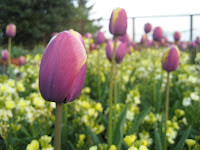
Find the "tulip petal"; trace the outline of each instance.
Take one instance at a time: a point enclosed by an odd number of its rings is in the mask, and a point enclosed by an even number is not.
[[[60,34],[52,39],[45,50],[44,55],[43,55],[40,67],[39,79],[39,83],[40,91],[44,99],[45,99],[49,101],[54,101],[62,103],[65,99],[68,100],[68,89],[72,84],[74,79],[85,63],[86,61],[86,55],[85,50],[81,42],[74,36],[70,33],[62,32]]]

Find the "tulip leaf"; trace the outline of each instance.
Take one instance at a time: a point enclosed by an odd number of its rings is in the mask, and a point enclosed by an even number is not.
[[[188,128],[184,133],[176,146],[174,150],[182,150],[184,146],[185,142],[185,141],[188,137],[190,133],[191,129],[191,126],[188,127]]]
[[[14,68],[11,66],[13,65],[10,66],[9,77],[11,79],[16,80],[16,77],[14,73]]]
[[[145,110],[141,112],[137,115],[133,121],[133,125],[131,129],[130,130],[129,134],[132,134],[137,131],[138,128],[144,119],[147,114],[151,111],[151,107],[150,107]]]
[[[88,125],[87,127],[86,127],[91,137],[91,138],[95,145],[97,145],[101,143],[100,139],[99,138],[92,130]]]
[[[115,146],[116,144],[117,149],[120,150],[121,148],[120,149],[123,140],[124,124],[126,119],[126,115],[127,109],[128,108],[127,105],[126,105],[120,115],[117,122],[116,121],[115,127],[113,131],[113,140],[112,142]]]
[[[155,150],[162,150],[163,148],[162,147],[161,138],[160,134],[157,129],[157,123],[155,123],[154,127],[154,131],[155,145]]]
[[[30,134],[26,128],[21,124],[20,130],[24,133],[27,137],[32,138],[31,134]]]

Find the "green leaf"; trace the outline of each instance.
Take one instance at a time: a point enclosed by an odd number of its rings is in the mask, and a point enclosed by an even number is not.
[[[114,131],[113,134],[113,140],[112,142],[115,146],[116,144],[117,149],[120,150],[121,145],[123,140],[123,132],[124,124],[126,119],[126,115],[127,109],[128,108],[127,105],[126,105],[120,115],[118,120],[115,125],[115,127],[113,131]]]
[[[157,127],[157,123],[155,123],[154,127],[154,131],[155,145],[155,150],[162,150],[162,146],[160,133],[158,132]]]
[[[88,125],[87,127],[86,127],[91,137],[91,138],[95,145],[97,145],[101,143],[100,139],[99,138],[92,130]]]
[[[10,69],[9,76],[10,79],[16,80],[16,77],[14,73],[14,69],[12,65],[10,65]]]
[[[144,119],[146,115],[150,112],[152,108],[150,107],[145,110],[141,112],[137,115],[133,121],[133,125],[131,129],[130,130],[129,134],[132,134],[137,131],[138,128]]]
[[[32,139],[32,136],[31,135],[25,127],[21,124],[20,130],[28,137],[31,139]]]
[[[182,150],[184,146],[185,142],[185,141],[188,137],[190,133],[191,129],[191,126],[188,127],[188,128],[184,133],[176,146],[174,150]]]

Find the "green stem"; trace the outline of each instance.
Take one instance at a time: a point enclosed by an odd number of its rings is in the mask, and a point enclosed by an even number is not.
[[[114,68],[115,60],[116,50],[117,40],[117,36],[115,36],[114,49],[113,47],[112,62],[111,66],[110,79],[110,83],[109,88],[110,86],[109,91],[109,123],[108,127],[109,125],[108,130],[108,147],[110,147],[112,143],[112,109],[113,93],[113,85],[114,77],[113,79],[114,75],[113,76],[114,72]]]
[[[56,117],[55,126],[55,130],[54,145],[54,149],[56,150],[60,150],[61,148],[61,130],[62,116],[62,108],[63,104],[61,103],[56,103]]]
[[[100,69],[99,65],[100,55],[100,50],[99,48],[98,52],[97,56],[98,54],[97,59],[97,79],[98,77],[97,81],[98,93],[98,97],[100,100],[101,94],[101,88],[100,75]]]
[[[9,53],[8,66],[8,73],[10,73],[10,69],[11,61],[11,45],[12,39],[13,38],[9,37],[8,42],[8,49]]]
[[[6,62],[7,61],[3,61],[3,75],[5,75]]]
[[[115,107],[114,112],[114,121],[115,119],[114,123],[116,123],[116,117],[117,119],[116,115],[116,111],[117,99],[117,65],[115,61],[114,70],[114,109]]]
[[[166,136],[167,132],[167,127],[168,113],[169,109],[168,111],[169,107],[169,92],[170,84],[170,80],[169,75],[170,77],[170,72],[168,72],[167,75],[166,92],[166,96],[165,107],[165,128],[164,143],[164,150],[167,150],[167,134]]]

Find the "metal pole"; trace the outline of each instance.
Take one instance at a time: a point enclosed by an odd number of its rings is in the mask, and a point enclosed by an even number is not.
[[[133,23],[132,21],[133,25],[133,41],[135,41],[135,17],[133,17],[132,19]]]
[[[192,42],[193,36],[193,15],[190,15],[190,39]]]

